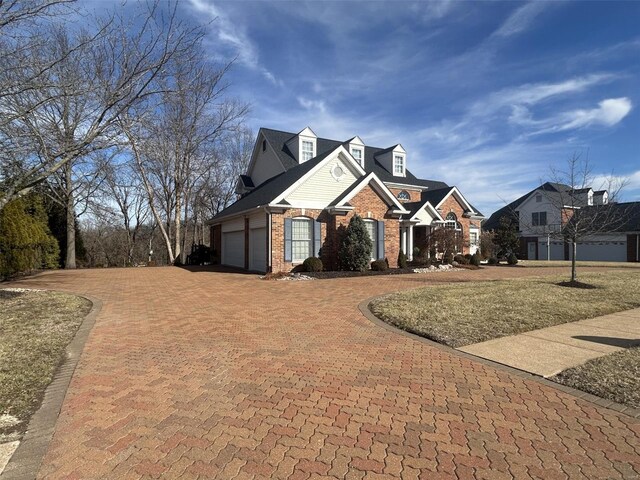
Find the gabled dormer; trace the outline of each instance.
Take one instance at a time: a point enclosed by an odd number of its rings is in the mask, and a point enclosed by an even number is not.
[[[365,146],[363,142],[359,136],[355,136],[347,142],[348,150],[352,157],[359,163],[361,167],[365,168]]]
[[[241,196],[249,192],[255,188],[255,186],[250,176],[241,174],[238,178],[235,189],[235,193]]]
[[[294,157],[300,164],[317,156],[317,135],[308,127],[307,127],[285,143]]]
[[[394,176],[399,177],[406,177],[406,152],[400,143],[396,145],[388,148],[378,153],[375,158],[382,166]]]

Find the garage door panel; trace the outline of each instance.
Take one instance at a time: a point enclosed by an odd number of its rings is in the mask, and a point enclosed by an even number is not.
[[[250,230],[249,261],[249,269],[262,272],[266,271],[266,228],[256,228]]]
[[[616,242],[597,241],[593,242],[577,242],[577,261],[615,261],[625,262],[627,258],[627,249],[626,242]],[[572,255],[572,251],[570,248],[570,259]]]
[[[222,263],[226,265],[244,268],[244,231],[236,231],[232,232],[226,232],[222,233],[222,241],[223,245],[222,254]]]

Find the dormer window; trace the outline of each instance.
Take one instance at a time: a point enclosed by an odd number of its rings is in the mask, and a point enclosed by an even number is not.
[[[393,168],[393,172],[395,176],[404,176],[405,174],[405,161],[404,156],[398,155],[394,155]]]
[[[304,162],[309,160],[315,156],[314,153],[314,145],[312,141],[302,140],[301,145],[301,161]]]
[[[363,153],[362,149],[358,148],[351,148],[351,154],[356,161],[362,166],[363,166]]]

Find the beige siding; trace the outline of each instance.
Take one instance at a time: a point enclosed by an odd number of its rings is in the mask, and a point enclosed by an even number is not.
[[[285,170],[273,151],[268,145],[264,153],[262,150],[262,145],[263,137],[259,140],[257,157],[252,169],[249,173],[253,182],[256,187],[272,177],[281,173]]]
[[[313,208],[323,208],[337,198],[342,192],[356,181],[357,177],[341,159],[335,159],[330,161],[322,167],[287,197],[286,201],[293,205],[298,205]],[[338,182],[331,173],[336,164],[343,170],[344,174]]]
[[[264,211],[260,211],[260,213],[253,215],[249,218],[249,221],[250,229],[266,227],[267,224],[266,219],[266,214]]]
[[[221,225],[221,228],[222,232],[227,232],[240,230],[244,230],[244,218],[240,217],[226,222]]]

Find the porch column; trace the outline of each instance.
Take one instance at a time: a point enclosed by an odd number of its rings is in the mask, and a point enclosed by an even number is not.
[[[407,228],[405,227],[401,227],[401,248],[403,252],[407,253]]]
[[[407,248],[408,252],[407,253],[406,251],[408,260],[413,260],[413,251],[414,237],[413,239],[414,233],[414,227],[415,226],[411,225],[408,228],[408,243]]]

